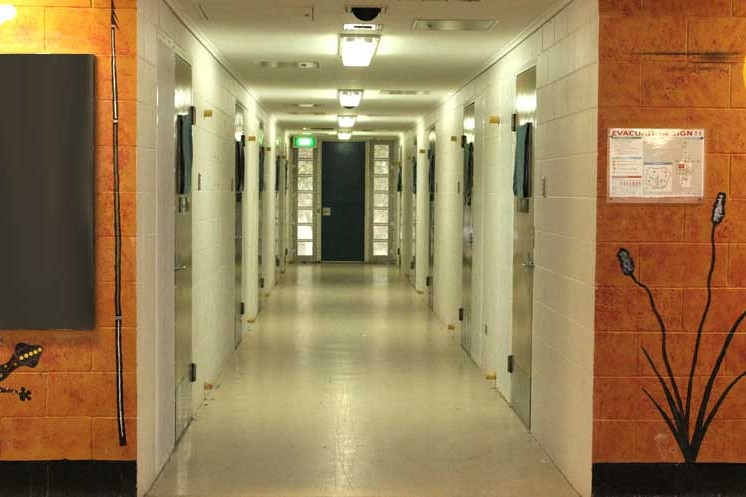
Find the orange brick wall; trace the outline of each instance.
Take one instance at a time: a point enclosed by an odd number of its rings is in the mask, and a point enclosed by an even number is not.
[[[682,385],[688,375],[698,325],[706,297],[706,280],[710,258],[709,235],[712,204],[718,191],[728,192],[727,219],[718,232],[718,261],[714,277],[714,301],[705,335],[694,395],[700,392],[717,356],[726,332],[746,306],[746,92],[743,79],[743,61],[746,43],[746,0],[600,0],[599,176],[596,320],[594,462],[680,462],[681,455],[662,419],[641,390],[644,385],[661,401],[662,393],[640,349],[644,344],[660,365],[660,334],[644,293],[622,275],[615,255],[619,247],[629,248],[637,265],[636,274],[653,289],[671,333],[669,346],[674,372]],[[636,205],[607,203],[607,134],[609,127],[705,128],[708,134],[707,200],[700,205]],[[746,382],[732,392],[703,446],[699,462],[746,462]],[[719,386],[746,370],[746,329],[729,354]],[[679,53],[700,54],[713,51],[737,54],[716,58],[705,55],[674,55]]]
[[[7,395],[0,397],[0,460],[136,460],[136,279],[135,275],[136,237],[136,9],[135,0],[119,0],[117,4],[120,29],[118,33],[120,108],[120,149],[123,235],[123,282],[125,395],[129,444],[125,449],[118,446],[116,411],[113,292],[113,186],[111,168],[112,148],[110,50],[110,14],[108,0],[12,0],[18,11],[17,18],[0,26],[0,53],[91,53],[96,55],[96,184],[96,329],[92,331],[0,331],[0,362],[8,361],[17,342],[43,345],[45,350],[38,368],[19,370],[0,385],[6,387],[26,387],[33,392],[32,401],[24,402]]]

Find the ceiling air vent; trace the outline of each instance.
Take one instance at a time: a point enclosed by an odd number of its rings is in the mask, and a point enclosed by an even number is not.
[[[317,69],[321,66],[318,62],[312,61],[288,62],[266,61],[255,62],[256,64],[263,68],[274,69]]]
[[[492,19],[484,20],[470,20],[426,19],[416,19],[411,29],[418,31],[487,31],[493,28],[497,21]]]
[[[427,95],[431,92],[422,90],[380,90],[379,93],[383,95],[402,96],[418,96]]]

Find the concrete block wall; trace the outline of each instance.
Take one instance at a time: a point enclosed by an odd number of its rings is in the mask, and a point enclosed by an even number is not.
[[[533,327],[534,357],[532,405],[534,435],[579,492],[585,496],[591,494],[591,461],[593,405],[594,266],[598,95],[598,6],[595,0],[575,0],[556,7],[533,26],[492,68],[473,81],[418,126],[419,134],[436,123],[438,132],[438,192],[436,196],[436,230],[435,313],[446,324],[453,324],[461,301],[462,206],[456,183],[461,180],[462,164],[460,143],[451,143],[451,137],[462,135],[463,108],[475,101],[477,114],[474,211],[475,233],[472,314],[475,328],[471,355],[486,372],[497,372],[497,388],[509,400],[511,396],[510,376],[506,370],[506,359],[511,353],[514,200],[512,193],[512,168],[514,153],[514,134],[509,127],[515,108],[515,76],[532,66],[537,66],[538,87],[535,192],[541,192],[541,177],[547,178],[547,197],[536,196],[535,223],[536,231]],[[427,231],[418,228],[418,253],[427,253]],[[427,205],[418,198],[418,215],[427,215]],[[427,190],[426,160],[420,184]]]
[[[144,318],[153,328],[138,344],[140,360],[138,368],[145,386],[139,393],[141,431],[145,434],[138,452],[138,493],[143,496],[167,460],[173,447],[174,392],[173,363],[174,352],[173,289],[173,163],[168,154],[161,156],[162,149],[172,147],[172,140],[157,140],[157,98],[173,98],[173,70],[158,59],[158,51],[165,52],[165,60],[172,60],[178,54],[192,65],[193,97],[197,117],[194,128],[193,227],[193,314],[192,350],[198,373],[192,395],[194,412],[203,404],[205,383],[215,383],[234,348],[234,256],[235,193],[231,190],[234,173],[234,115],[237,102],[246,110],[245,132],[248,137],[257,136],[259,119],[263,120],[268,139],[276,134],[274,125],[252,96],[215,57],[205,42],[193,34],[186,14],[162,0],[144,0],[137,19],[141,32],[139,54],[144,76],[138,80],[138,94],[142,102],[140,116],[142,132],[148,136],[141,142],[141,179],[149,194],[139,215],[138,226],[148,227],[152,240],[141,253],[143,278],[154,280],[147,287],[154,295],[142,293],[138,301]],[[249,139],[246,148],[247,166],[244,209],[244,297],[247,304],[247,319],[256,318],[258,241],[258,143]],[[268,184],[274,189],[274,151],[267,154]],[[273,229],[272,208],[264,210],[266,229]],[[273,243],[265,247],[265,257],[275,263]]]

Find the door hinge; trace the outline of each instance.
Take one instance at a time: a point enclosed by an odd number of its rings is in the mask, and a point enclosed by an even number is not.
[[[413,270],[415,269],[415,262],[413,259],[410,264],[410,269]]]
[[[459,321],[463,322],[464,320],[464,315],[465,313],[464,308],[459,308],[458,312],[459,320]]]
[[[280,267],[280,260],[279,256],[276,256],[275,259],[275,265],[276,267]]]
[[[429,275],[427,278],[426,276],[426,286],[429,287],[431,286],[432,279]]]
[[[245,304],[246,303],[242,302],[240,304],[240,315],[244,315],[245,313]]]
[[[513,355],[509,355],[507,359],[507,371],[512,374],[514,371],[514,357]]]
[[[190,366],[190,381],[193,383],[197,381],[197,366],[195,363],[191,363]]]
[[[260,288],[265,288],[265,280],[264,278],[260,278]]]

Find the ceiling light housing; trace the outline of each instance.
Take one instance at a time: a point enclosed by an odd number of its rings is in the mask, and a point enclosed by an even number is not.
[[[359,106],[362,100],[363,96],[363,90],[358,90],[347,89],[343,90],[339,90],[338,94],[339,102],[341,106],[347,109],[353,109]]]
[[[356,123],[357,116],[353,115],[338,115],[338,124],[340,128],[346,129],[350,129],[354,127]]]
[[[352,138],[353,132],[350,130],[344,130],[340,129],[337,133],[337,139],[341,141],[348,141]]]
[[[339,53],[342,58],[343,65],[347,67],[366,67],[370,66],[378,48],[380,37],[379,35],[343,34],[339,36]]]

